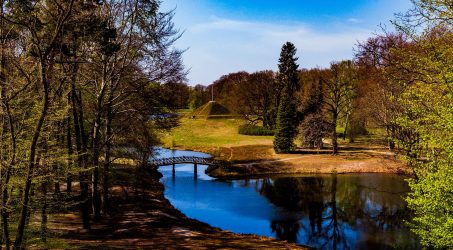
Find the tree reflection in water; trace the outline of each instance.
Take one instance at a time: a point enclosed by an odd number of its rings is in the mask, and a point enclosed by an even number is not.
[[[382,249],[398,247],[409,248],[417,245],[416,240],[399,237],[398,231],[404,227],[403,223],[404,219],[409,218],[403,201],[399,194],[404,192],[407,186],[395,187],[393,183],[383,183],[379,178],[367,181],[363,178],[358,178],[354,181],[338,181],[338,176],[334,174],[327,178],[314,176],[294,178],[290,177],[270,179],[262,179],[257,191],[275,205],[288,211],[293,214],[299,214],[296,218],[277,220],[271,221],[271,228],[278,238],[292,242],[297,242],[325,249],[349,249],[375,247]]]
[[[300,224],[298,220],[292,221],[294,220],[289,220],[285,221],[272,221],[271,223],[271,227],[272,231],[276,234],[279,239],[288,241],[289,242],[297,242],[297,236],[300,229]]]

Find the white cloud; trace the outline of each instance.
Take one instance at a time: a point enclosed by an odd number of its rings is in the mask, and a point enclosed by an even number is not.
[[[331,61],[352,58],[352,50],[357,41],[364,40],[372,35],[372,31],[359,28],[338,25],[334,27],[327,24],[321,30],[313,28],[303,23],[296,23],[281,24],[235,20],[212,17],[211,21],[194,25],[188,28],[180,42],[190,46],[189,50],[185,53],[184,58],[186,65],[192,68],[189,77],[191,84],[208,84],[217,79],[222,75],[242,70],[250,72],[267,69],[276,69],[281,46],[287,41],[293,42],[298,49],[299,63],[302,67],[309,68],[319,66],[328,66]]]
[[[354,23],[362,23],[362,20],[355,18],[349,18],[348,17],[347,22]]]
[[[233,20],[227,19],[222,19],[214,16],[210,18],[213,20],[210,22],[197,24],[191,27],[190,30],[194,32],[201,33],[208,32],[221,29],[221,30],[242,31],[247,28],[251,26],[254,26],[254,23],[242,21]]]

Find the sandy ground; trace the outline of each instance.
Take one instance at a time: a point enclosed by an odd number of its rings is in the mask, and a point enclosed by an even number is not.
[[[291,154],[275,154],[271,145],[254,145],[223,148],[217,153],[209,148],[197,148],[197,149],[214,155],[216,159],[226,161],[228,166],[214,167],[210,167],[208,174],[214,177],[220,178],[227,177],[252,177],[256,175],[279,174],[301,174],[306,173],[315,174],[336,173],[340,174],[345,173],[385,173],[411,175],[412,171],[394,152],[390,152],[384,147],[377,145],[368,145],[354,144],[354,147],[343,146],[340,150],[339,154],[333,155],[330,150],[326,149],[320,150],[313,150],[301,149]]]
[[[298,245],[263,237],[252,235],[242,235],[214,228],[204,223],[188,218],[179,211],[175,209],[163,195],[163,186],[158,180],[158,173],[149,174],[148,171],[133,175],[141,177],[139,181],[135,180],[127,181],[123,180],[112,188],[112,204],[115,204],[115,210],[113,214],[97,222],[93,223],[91,231],[83,230],[78,212],[53,215],[50,221],[50,227],[52,231],[61,233],[71,246],[78,249],[305,249]],[[133,169],[122,169],[124,176],[132,174]]]
[[[283,174],[315,174],[336,173],[340,174],[347,173],[386,173],[410,175],[412,171],[406,167],[402,162],[391,157],[367,157],[359,158],[342,155],[337,156],[329,155],[305,155],[299,156],[294,155],[285,158],[248,163],[237,164],[227,167],[210,168],[209,175],[219,178],[222,177],[252,177],[256,175]]]

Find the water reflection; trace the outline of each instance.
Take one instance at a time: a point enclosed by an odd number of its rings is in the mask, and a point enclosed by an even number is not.
[[[416,241],[410,238],[410,234],[404,225],[404,220],[409,218],[404,201],[401,197],[407,190],[407,185],[397,177],[382,175],[340,176],[332,175],[320,177],[279,178],[256,180],[262,184],[259,193],[265,197],[272,203],[293,212],[298,212],[303,219],[298,218],[291,220],[272,220],[271,225],[272,231],[276,233],[278,238],[294,242],[299,242],[325,249],[348,249],[377,247],[381,249],[404,248],[412,249],[417,246]]]
[[[172,204],[188,216],[221,228],[240,233],[252,233],[273,237],[322,249],[420,249],[418,242],[404,225],[404,220],[409,219],[405,203],[401,196],[408,191],[407,185],[400,176],[375,174],[281,177],[228,181],[216,181],[203,173],[207,166],[198,165],[197,179],[194,179],[194,165],[176,165],[174,176],[172,166],[159,168],[164,176],[161,181],[166,185],[165,195]]]

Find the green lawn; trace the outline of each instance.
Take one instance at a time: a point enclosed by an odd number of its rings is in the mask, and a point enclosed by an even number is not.
[[[181,119],[181,125],[173,129],[170,133],[165,135],[164,140],[164,146],[169,147],[194,148],[195,147],[227,147],[249,145],[272,145],[273,136],[256,136],[238,135],[238,126],[244,123],[244,120],[240,119],[212,119],[208,120],[204,119],[191,119],[185,117]]]

